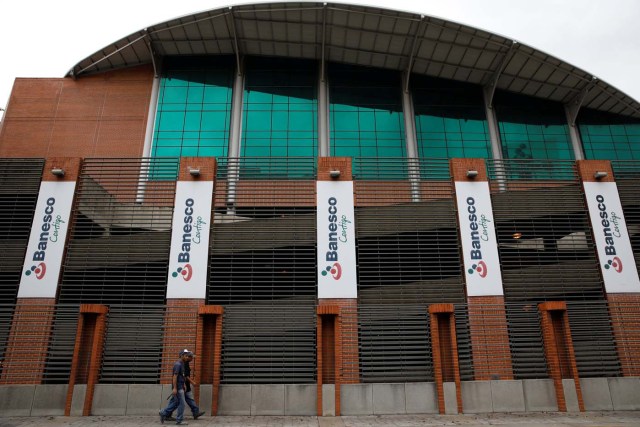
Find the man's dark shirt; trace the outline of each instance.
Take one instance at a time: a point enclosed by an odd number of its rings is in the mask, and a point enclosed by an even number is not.
[[[175,375],[177,374],[177,378],[176,385],[178,391],[183,390],[185,382],[185,363],[182,362],[182,360],[178,360],[173,366],[172,372],[174,376]]]

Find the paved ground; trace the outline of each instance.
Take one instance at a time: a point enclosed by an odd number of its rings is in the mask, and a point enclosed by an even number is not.
[[[450,415],[446,416],[426,415],[378,416],[339,417],[205,417],[195,421],[188,418],[189,425],[203,427],[215,426],[238,427],[361,427],[403,427],[454,426],[477,427],[481,426],[544,427],[558,426],[565,427],[599,427],[622,426],[640,426],[640,411],[621,411],[619,412],[591,412],[579,414],[553,413],[489,414]],[[98,416],[88,417],[0,417],[0,427],[59,427],[68,426],[79,427],[83,426],[96,427],[116,426],[121,427],[135,427],[160,426],[159,417],[135,417]],[[166,422],[165,426],[171,426],[175,423]]]

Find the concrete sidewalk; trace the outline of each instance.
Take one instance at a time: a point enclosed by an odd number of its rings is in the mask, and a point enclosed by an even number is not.
[[[450,415],[355,416],[335,417],[229,417],[225,416],[215,417],[204,417],[194,422],[189,416],[186,420],[190,426],[206,427],[211,426],[244,427],[364,427],[375,426],[373,427],[462,426],[470,427],[479,426],[548,427],[553,426],[573,427],[640,426],[640,411],[621,411],[619,412],[590,412],[577,414],[555,413],[484,414]],[[100,427],[106,426],[133,427],[160,426],[159,417],[139,416],[124,417],[120,416],[96,416],[87,417],[0,417],[0,427],[57,427],[68,426],[79,427],[83,426]],[[176,424],[168,421],[163,425],[171,426]]]

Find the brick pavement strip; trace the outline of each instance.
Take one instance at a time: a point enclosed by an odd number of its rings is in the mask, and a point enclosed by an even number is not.
[[[219,426],[232,427],[379,427],[405,427],[454,426],[477,427],[483,426],[520,427],[589,427],[640,426],[640,411],[620,411],[618,412],[591,412],[571,414],[563,413],[476,414],[460,415],[404,415],[325,417],[282,417],[278,416],[266,417],[204,417],[196,421],[186,419],[190,426],[207,427]],[[128,417],[118,416],[61,417],[0,417],[0,427],[144,427],[161,425],[157,416],[132,416]],[[175,425],[166,421],[165,426]]]

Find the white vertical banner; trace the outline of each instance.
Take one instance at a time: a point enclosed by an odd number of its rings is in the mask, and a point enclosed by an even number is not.
[[[503,296],[503,288],[496,235],[489,186],[487,181],[469,182],[460,181],[455,183],[456,198],[457,204],[467,291],[467,296]]]
[[[211,215],[214,181],[178,181],[176,185],[176,192],[173,216],[169,267],[166,298],[185,299],[206,299],[207,272]]]
[[[317,181],[317,228],[318,298],[357,298],[357,283],[355,237],[355,227],[353,185],[353,181]]]
[[[583,182],[588,208],[606,291],[610,293],[633,293],[640,292],[640,282],[628,231],[620,201],[616,182]]]
[[[18,298],[55,298],[56,296],[71,212],[76,182],[64,181],[43,181],[41,183],[23,268],[23,272],[19,286]]]

